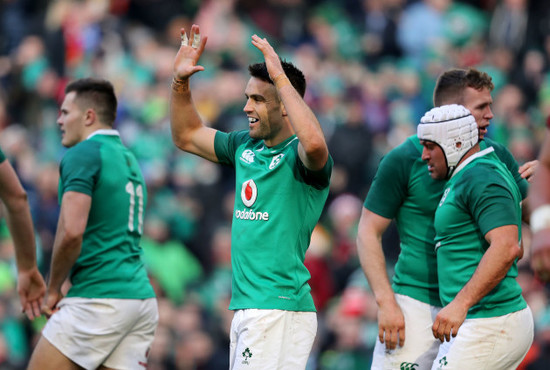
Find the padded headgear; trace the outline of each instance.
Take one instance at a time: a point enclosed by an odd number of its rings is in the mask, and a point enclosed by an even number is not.
[[[461,105],[451,104],[434,108],[427,112],[422,118],[420,123],[417,128],[417,135],[420,140],[434,142],[442,148],[447,164],[448,171],[447,176],[449,177],[465,154],[474,146],[478,143],[479,137],[477,124],[475,119],[468,109]]]

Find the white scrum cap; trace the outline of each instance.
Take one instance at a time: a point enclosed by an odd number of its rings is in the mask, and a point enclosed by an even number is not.
[[[450,176],[462,158],[472,147],[478,143],[479,134],[477,124],[475,119],[468,109],[461,105],[451,104],[434,108],[426,112],[417,128],[417,135],[419,139],[436,143],[441,147],[445,156]]]

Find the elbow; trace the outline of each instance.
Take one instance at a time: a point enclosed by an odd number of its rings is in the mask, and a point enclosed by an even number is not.
[[[6,207],[10,213],[15,213],[19,211],[25,211],[28,207],[28,196],[26,191],[22,188],[16,193],[12,194],[8,197],[4,201]]]
[[[310,158],[312,162],[319,164],[319,169],[323,167],[326,163],[329,155],[328,148],[324,140],[317,140],[309,143],[306,149],[306,154],[308,158]]]
[[[510,267],[516,260],[517,260],[521,258],[523,253],[521,248],[519,244],[517,243],[510,243],[506,249],[504,251],[505,254],[504,257]]]

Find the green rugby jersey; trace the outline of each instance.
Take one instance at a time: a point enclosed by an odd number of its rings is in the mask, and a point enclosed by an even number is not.
[[[480,141],[480,150],[484,150],[488,147],[493,147],[496,155],[497,155],[501,162],[503,162],[510,172],[518,186],[523,199],[527,198],[528,188],[528,181],[522,177],[518,171],[519,167],[516,161],[512,155],[506,147],[499,143],[492,140],[488,138],[484,138],[484,139]]]
[[[395,269],[392,287],[396,293],[408,296],[431,305],[440,306],[436,261],[434,246],[435,231],[433,225],[434,212],[441,197],[445,182],[431,179],[426,163],[421,159],[422,149],[418,138],[415,134],[385,155],[381,162],[364,203],[364,207],[374,213],[389,219],[395,219],[399,234],[401,251]]]
[[[470,157],[458,167],[446,185],[444,192],[435,214],[436,248],[441,301],[444,305],[448,304],[471,278],[489,245],[484,236],[491,230],[505,225],[517,225],[519,234],[521,231],[521,196],[518,186],[509,171],[490,147]],[[517,266],[515,261],[504,279],[488,294],[469,310],[467,318],[482,318],[499,316],[520,310],[526,307],[526,303],[521,294],[522,290],[516,280],[517,274]]]
[[[220,163],[234,167],[236,175],[235,203],[232,221],[232,295],[229,309],[277,309],[293,311],[316,311],[308,282],[310,275],[304,264],[305,253],[309,245],[312,231],[318,221],[328,195],[330,178],[333,162],[331,156],[321,171],[311,171],[305,168],[298,156],[298,138],[294,136],[271,148],[266,147],[262,140],[251,139],[247,130],[229,133],[217,132],[215,139],[215,152]]]
[[[87,139],[68,149],[60,165],[59,199],[61,203],[64,192],[72,191],[82,193],[92,196],[91,210],[83,237],[81,253],[71,271],[70,278],[72,284],[67,297],[141,299],[151,298],[155,296],[141,258],[142,252],[139,244],[143,228],[143,219],[147,196],[146,185],[135,157],[121,142],[118,132],[114,130],[98,130]]]

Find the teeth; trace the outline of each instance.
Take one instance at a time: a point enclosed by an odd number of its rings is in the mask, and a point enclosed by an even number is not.
[[[248,117],[249,124],[250,123],[254,123],[258,121],[258,119],[252,117]]]

